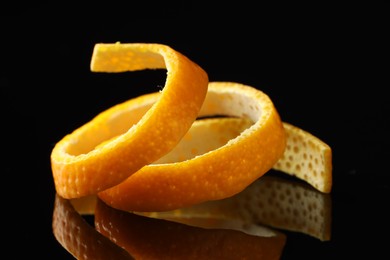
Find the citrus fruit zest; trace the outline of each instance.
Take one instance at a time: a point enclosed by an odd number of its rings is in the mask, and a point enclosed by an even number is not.
[[[59,195],[65,198],[76,198],[97,193],[120,183],[142,167],[151,163],[170,151],[178,143],[197,117],[207,92],[208,82],[208,77],[205,71],[196,64],[180,53],[165,45],[159,44],[116,44],[96,44],[93,53],[91,63],[91,70],[95,72],[119,72],[149,69],[167,69],[167,75],[164,88],[156,94],[142,96],[117,105],[99,114],[89,122],[67,135],[54,146],[51,155],[51,164],[56,190]]]
[[[294,176],[305,181],[310,184],[318,190],[325,193],[330,193],[332,186],[332,151],[330,146],[312,134],[291,124],[284,122],[284,126],[287,134],[287,142],[286,149],[282,157],[273,167],[275,169]]]
[[[150,69],[167,69],[165,87],[160,91],[139,96],[105,110],[88,122],[63,138],[54,147],[50,156],[56,192],[62,197],[71,199],[96,195],[106,203],[115,208],[128,211],[166,211],[208,201],[224,199],[240,192],[272,168],[300,178],[322,192],[329,193],[332,185],[331,149],[327,144],[308,132],[282,121],[272,101],[265,93],[251,86],[233,82],[208,82],[207,72],[185,56],[166,45],[141,43],[131,44],[95,44],[91,62],[91,70],[95,72],[120,72]]]
[[[178,208],[211,200],[222,199],[236,194],[244,189],[254,181],[272,168],[282,155],[285,149],[286,142],[285,131],[280,117],[271,100],[265,93],[250,86],[232,82],[210,82],[205,100],[199,113],[199,117],[217,116],[226,116],[244,118],[252,121],[252,125],[230,140],[221,140],[223,145],[218,148],[185,160],[165,163],[161,160],[157,163],[146,165],[121,183],[97,194],[101,199],[109,205],[115,208],[128,211],[163,211]],[[222,131],[217,125],[213,125],[212,120],[199,120],[200,124],[212,131]],[[204,137],[207,144],[211,138]],[[189,135],[182,139],[190,138]]]
[[[332,185],[332,151],[329,145],[324,142],[310,133],[296,126],[283,121],[287,139],[287,145],[282,157],[278,161],[272,168],[274,169],[296,177],[308,183],[318,190],[324,193],[330,193]],[[196,121],[193,126],[177,146],[170,152],[156,162],[171,163],[186,160],[218,148],[223,145],[229,140],[237,137],[240,133],[253,124],[252,121],[246,118],[213,118],[212,121]]]

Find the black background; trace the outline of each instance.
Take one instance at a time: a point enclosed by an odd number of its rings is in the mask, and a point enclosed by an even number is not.
[[[390,193],[388,165],[389,107],[387,97],[385,76],[388,60],[385,56],[386,15],[382,6],[355,4],[282,5],[268,6],[242,1],[235,3],[225,2],[210,4],[194,1],[171,3],[133,3],[122,5],[107,2],[88,4],[51,3],[41,2],[24,5],[10,4],[1,8],[0,74],[2,154],[1,159],[2,224],[6,231],[3,252],[55,259],[71,259],[70,255],[58,244],[51,232],[51,217],[55,192],[51,175],[49,158],[52,146],[65,135],[81,125],[106,108],[140,94],[155,91],[164,83],[164,75],[149,71],[104,75],[89,72],[89,64],[94,44],[100,42],[151,42],[167,44],[184,54],[206,70],[211,81],[234,81],[253,86],[266,92],[274,102],[283,120],[309,131],[329,144],[333,148],[334,180],[332,195],[333,208],[331,241],[319,242],[297,234],[289,234],[283,257],[287,259],[312,259],[312,255],[322,258],[344,255],[353,257],[366,253],[376,257],[386,253],[389,229],[388,198]]]

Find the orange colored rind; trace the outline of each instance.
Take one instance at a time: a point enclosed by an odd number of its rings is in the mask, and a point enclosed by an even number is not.
[[[97,72],[115,72],[167,68],[167,76],[164,88],[157,95],[147,95],[139,97],[113,107],[103,112],[84,125],[65,137],[56,144],[51,155],[52,170],[57,193],[64,198],[75,198],[98,193],[121,182],[145,165],[150,164],[171,150],[189,129],[196,118],[206,95],[208,83],[208,76],[199,66],[181,54],[167,46],[158,44],[97,44],[94,50],[91,63],[91,70]],[[145,105],[154,104],[149,108],[145,110]]]
[[[262,92],[254,88],[241,84],[229,82],[210,82],[208,92],[199,116],[210,116],[219,115],[246,118],[252,121],[253,125],[246,129],[233,139],[229,140],[222,146],[216,149],[187,160],[168,163],[159,163],[147,165],[120,184],[99,193],[99,197],[109,205],[115,208],[130,211],[162,211],[186,206],[209,200],[215,200],[229,197],[241,191],[258,178],[271,169],[284,152],[286,140],[283,125],[277,112],[270,98]],[[218,126],[207,121],[201,121],[204,126],[219,132]],[[201,143],[209,143],[201,139]]]
[[[230,197],[240,192],[271,169],[279,170],[306,181],[322,192],[329,193],[332,185],[331,149],[327,144],[304,130],[282,121],[271,99],[263,92],[253,87],[233,82],[209,82],[205,71],[183,55],[167,46],[159,44],[117,44],[96,44],[92,58],[91,69],[96,72],[118,72],[165,68],[167,72],[166,84],[161,91],[142,95],[107,109],[57,143],[51,153],[51,162],[55,186],[59,196],[69,199],[95,195],[114,208],[129,211],[166,211],[204,202]]]

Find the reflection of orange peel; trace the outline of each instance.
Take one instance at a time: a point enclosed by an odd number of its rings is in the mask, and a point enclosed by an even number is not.
[[[222,222],[222,228],[215,221],[207,229],[200,227],[180,224],[169,221],[150,218],[117,210],[108,206],[93,196],[69,200],[56,196],[54,205],[52,225],[54,236],[63,247],[77,259],[201,259],[227,259],[231,258],[238,259],[254,257],[264,259],[280,259],[286,240],[285,234],[275,230],[260,227],[249,223],[237,225],[229,220]],[[95,228],[82,217],[85,213],[94,215]]]
[[[77,259],[134,259],[124,249],[109,240],[109,239],[98,232],[73,208],[69,200],[64,199],[56,195],[53,213],[52,226],[54,235],[58,242],[71,254]],[[87,204],[84,200],[83,204],[89,208],[93,205],[89,200]]]
[[[324,241],[330,240],[331,232],[331,201],[330,194],[322,193],[307,184],[273,176],[264,176],[253,183],[237,195],[222,200],[212,201],[170,211],[158,212],[138,212],[138,214],[150,217],[167,219],[183,223],[193,223],[195,219],[211,222],[210,219],[219,220],[238,220],[244,223],[255,223],[275,228],[303,233]]]
[[[51,158],[54,180],[58,194],[67,198],[76,198],[91,194],[98,194],[100,198],[113,207],[120,209],[134,211],[162,211],[190,205],[209,200],[223,199],[238,193],[273,167],[306,180],[322,192],[330,192],[331,178],[330,148],[313,136],[297,128],[282,122],[270,98],[264,93],[252,87],[232,82],[209,82],[207,95],[207,76],[204,71],[185,57],[166,46],[155,44],[97,44],[92,59],[92,70],[104,72],[116,72],[149,68],[167,68],[168,74],[166,84],[162,91],[137,97],[105,111],[91,121],[64,138],[54,147]],[[199,145],[193,144],[191,151],[192,156],[180,155],[177,161],[167,159],[171,156],[177,157],[177,150],[170,152],[181,140],[187,143],[191,136],[187,132],[194,121],[193,127],[197,132],[213,128],[217,134],[215,138],[200,138]],[[203,120],[195,121],[196,117],[210,116],[219,115],[241,118],[241,123],[233,123],[234,127],[229,127],[229,122],[221,119],[214,121]],[[251,123],[243,129],[245,118]],[[315,177],[311,179],[311,173],[316,173]]]
[[[158,219],[149,218],[122,211],[109,207],[104,203],[98,201],[95,213],[95,225],[97,230],[120,246],[127,250],[129,253],[137,259],[252,259],[252,258],[269,260],[274,259],[279,259],[283,251],[287,237],[282,233],[271,230],[261,231],[254,225],[251,226],[254,232],[243,232],[240,227],[236,229],[225,228],[216,226],[217,223],[213,223],[212,228],[204,228]]]

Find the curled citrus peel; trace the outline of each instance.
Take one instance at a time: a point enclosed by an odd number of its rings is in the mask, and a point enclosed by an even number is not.
[[[131,211],[163,211],[187,206],[205,201],[229,197],[241,191],[272,168],[280,170],[306,180],[321,191],[329,192],[331,185],[331,152],[329,146],[303,130],[282,122],[271,100],[265,93],[252,87],[232,82],[208,82],[207,74],[198,66],[179,53],[164,45],[154,44],[121,44],[96,44],[90,68],[94,71],[107,72],[117,72],[150,68],[166,68],[168,72],[166,83],[162,91],[143,95],[117,105],[99,114],[92,120],[58,142],[52,152],[51,159],[54,179],[57,193],[64,198],[75,198],[96,194],[105,202],[114,208]],[[235,118],[227,119],[223,118],[195,120],[202,117],[212,117],[216,115]],[[204,133],[195,138],[191,143],[191,134],[196,135],[197,132]],[[291,167],[291,159],[298,162]],[[298,151],[300,156],[291,156]],[[315,172],[315,177],[309,177]],[[184,149],[178,147],[192,147]],[[317,163],[307,162],[311,160]]]
[[[103,112],[58,142],[53,149],[51,156],[52,170],[57,193],[64,198],[75,198],[94,194],[120,183],[143,166],[153,162],[171,150],[188,130],[197,116],[206,95],[208,83],[208,77],[204,70],[180,53],[165,45],[155,44],[99,44],[95,45],[91,63],[91,70],[98,72],[117,72],[166,68],[167,74],[164,88],[156,95],[139,97],[113,107]],[[147,103],[153,105],[146,110],[144,108]]]
[[[331,191],[332,185],[332,151],[329,145],[314,135],[298,127],[284,121],[284,126],[287,137],[287,141],[286,148],[282,157],[273,167],[275,169],[294,176],[305,181],[321,192],[328,193]]]
[[[212,140],[221,141],[223,145],[213,150],[211,146],[209,151],[189,159],[181,161],[166,163],[162,160],[158,163],[146,165],[123,182],[116,186],[99,193],[101,199],[114,208],[132,211],[159,211],[177,208],[210,200],[222,199],[233,195],[241,191],[251,183],[271,169],[284,152],[286,140],[284,128],[278,113],[269,97],[261,91],[246,85],[229,82],[210,82],[207,95],[199,115],[204,116],[221,115],[248,119],[254,123],[231,140],[224,138],[207,138],[207,132],[196,141],[204,146],[212,145]],[[208,120],[199,122],[202,127],[215,131],[231,131],[226,123],[222,128]],[[191,137],[187,135],[184,140]]]

